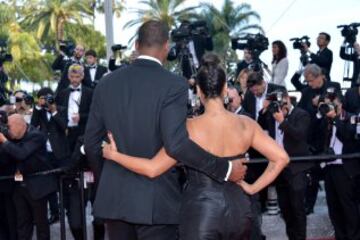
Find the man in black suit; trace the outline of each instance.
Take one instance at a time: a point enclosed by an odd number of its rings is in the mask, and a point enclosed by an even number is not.
[[[290,163],[284,170],[278,178],[276,184],[279,205],[286,224],[286,230],[289,240],[306,240],[306,215],[304,202],[306,189],[306,175],[305,171],[311,167],[312,163]],[[262,120],[262,114],[259,118],[259,121],[265,130],[275,129],[275,138],[279,145],[283,146],[289,156],[305,156],[310,154],[307,142],[307,136],[310,124],[310,117],[307,112],[298,107],[294,107],[288,94],[287,91],[281,91],[282,95],[279,110],[271,114],[273,119],[275,119],[275,125],[271,129],[270,125],[274,125],[274,123],[266,119]]]
[[[37,128],[47,136],[47,141],[46,145],[47,149],[47,155],[50,162],[56,167],[60,167],[65,166],[70,154],[69,146],[67,143],[66,131],[67,127],[67,115],[64,108],[58,107],[56,105],[53,91],[49,88],[43,88],[38,91],[37,96],[39,100],[37,105],[34,108],[31,121],[31,125]],[[59,207],[57,193],[55,192],[49,196],[50,215],[49,223],[52,224],[59,220]]]
[[[326,162],[325,173],[325,187],[329,216],[334,227],[336,239],[360,239],[360,211],[358,207],[358,200],[356,197],[357,186],[355,180],[360,174],[360,163],[358,158],[354,159],[337,159]],[[351,115],[342,109],[342,102],[341,98],[337,97],[334,99],[325,99],[334,104],[335,108],[327,113],[324,119],[327,123],[324,127],[326,134],[325,146],[332,154],[340,154],[355,153],[359,151],[360,145],[359,140],[355,138],[356,132],[356,124],[351,124]]]
[[[168,56],[168,27],[162,22],[152,20],[143,24],[138,31],[138,38],[135,46],[141,55],[130,66],[116,71],[108,75],[100,82],[95,91],[87,128],[85,135],[85,151],[100,180],[94,205],[94,215],[106,220],[110,240],[116,239],[161,240],[176,239],[177,225],[179,221],[179,212],[181,193],[177,170],[173,168],[156,179],[150,179],[136,174],[111,161],[103,162],[102,157],[101,145],[108,130],[112,132],[120,150],[126,154],[151,158],[164,146],[169,155],[187,165],[206,173],[216,181],[221,182],[228,180],[234,181],[243,177],[244,167],[241,160],[229,162],[221,160],[202,149],[188,138],[188,134],[185,127],[187,111],[188,88],[186,80],[167,71],[161,66]],[[113,101],[117,104],[116,108],[110,105]]]
[[[85,51],[85,49],[83,45],[79,44],[77,44],[71,57],[67,56],[64,52],[60,51],[58,56],[54,61],[52,65],[52,69],[55,70],[59,70],[61,73],[61,77],[56,90],[56,94],[67,88],[70,84],[68,76],[68,71],[69,67],[73,64],[77,64],[84,65],[83,58]]]
[[[350,80],[351,80],[351,87],[354,87],[360,85],[360,44],[357,42],[353,43],[353,45],[346,45],[346,42],[341,46],[340,51],[340,57],[345,60],[354,62],[353,63],[353,75]],[[351,53],[348,53],[346,50],[350,49],[349,48],[351,49]]]
[[[97,63],[97,55],[95,51],[91,49],[85,53],[86,60],[85,75],[83,84],[88,87],[94,89],[102,77],[108,72],[107,68]]]
[[[229,85],[228,86],[228,92],[227,90],[228,102],[227,109],[232,112],[239,115],[245,115],[249,117],[250,117],[250,114],[247,113],[242,106],[242,101],[243,101],[241,93],[235,86]]]
[[[67,120],[67,126],[68,134],[67,136],[71,154],[77,142],[78,137],[84,134],[86,125],[88,118],[91,103],[92,99],[92,90],[82,84],[84,77],[84,67],[78,64],[74,64],[69,67],[68,72],[68,77],[70,81],[69,87],[65,89],[58,93],[56,100],[57,105],[64,107],[66,112]]]
[[[302,90],[302,96],[297,106],[303,109],[310,114],[311,121],[310,128],[311,129],[308,135],[308,142],[310,146],[311,152],[314,154],[321,154],[324,150],[324,133],[322,129],[318,127],[319,120],[316,116],[318,111],[319,101],[326,95],[328,90],[334,91],[335,95],[342,96],[340,84],[336,82],[331,82],[327,81],[322,69],[318,65],[314,64],[308,64],[304,70],[304,76],[309,85]],[[313,212],[313,208],[316,202],[319,186],[319,182],[322,171],[318,163],[315,167],[310,170],[309,176],[311,180],[307,189],[306,198],[306,206],[308,214]]]
[[[359,86],[353,87],[347,90],[345,94],[344,101],[344,109],[348,112],[354,114],[359,114],[360,112],[360,84]]]
[[[17,164],[16,169],[15,178],[16,184],[13,197],[16,209],[17,221],[17,231],[19,239],[31,239],[32,237],[34,222],[36,226],[37,239],[46,240],[50,240],[50,230],[47,217],[47,196],[56,190],[57,184],[56,179],[54,175],[44,175],[27,177],[27,175],[38,172],[52,169],[51,163],[46,159],[46,138],[40,131],[31,126],[28,126],[22,116],[18,114],[14,114],[9,117],[8,123],[9,131],[9,140],[0,132],[0,143],[2,150]]]
[[[317,44],[319,48],[319,49],[316,53],[312,53],[309,48],[310,47],[305,44],[303,44],[304,51],[309,53],[310,55],[311,61],[310,63],[316,64],[323,69],[323,71],[326,77],[327,81],[331,81],[330,74],[332,64],[333,60],[333,55],[332,51],[328,48],[328,44],[330,43],[331,37],[328,33],[322,32],[318,34],[317,40]]]

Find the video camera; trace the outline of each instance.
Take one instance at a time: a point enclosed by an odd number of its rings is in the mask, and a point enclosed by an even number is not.
[[[8,53],[8,47],[7,40],[3,39],[0,39],[0,66],[1,66],[3,62],[11,62],[13,59],[12,55]]]
[[[59,41],[59,47],[60,51],[62,51],[67,57],[71,58],[74,54],[74,53],[76,46],[72,41],[67,40],[65,41]]]
[[[318,107],[318,111],[316,115],[317,118],[320,119],[326,116],[326,114],[333,110],[335,110],[336,112],[337,107],[336,109],[337,105],[334,102],[334,101],[338,96],[337,92],[336,92],[335,88],[331,87],[327,88],[325,93],[324,95],[320,97],[320,102]],[[329,99],[330,101],[329,103],[325,103],[325,99]]]
[[[119,44],[118,44],[111,46],[111,50],[114,52],[123,50],[127,49],[127,46]]]
[[[311,62],[310,56],[306,54],[306,53],[304,50],[304,45],[305,45],[310,48],[311,44],[309,40],[310,38],[306,35],[299,38],[291,38],[290,41],[294,41],[293,44],[293,49],[297,49],[300,50],[301,54],[300,61],[301,62],[303,66],[305,66],[309,63]]]
[[[8,116],[6,111],[0,110],[0,133],[5,134],[3,135],[8,136],[9,130],[7,123],[8,125]]]
[[[350,43],[348,44],[352,45],[355,43],[357,34],[358,34],[358,29],[356,28],[360,26],[360,23],[352,23],[348,25],[340,25],[336,27],[338,28],[342,28],[341,33],[341,35],[345,38],[345,42]]]
[[[173,42],[177,43],[181,42],[185,42],[188,43],[194,35],[200,35],[205,37],[208,36],[209,32],[207,25],[205,21],[197,21],[192,23],[188,22],[182,22],[179,28],[177,28],[171,31],[171,38]]]
[[[273,114],[280,111],[281,108],[284,104],[283,100],[284,96],[284,93],[280,91],[275,91],[266,95],[266,100],[270,101],[270,103],[268,107],[267,106],[267,111],[268,111],[272,114]]]

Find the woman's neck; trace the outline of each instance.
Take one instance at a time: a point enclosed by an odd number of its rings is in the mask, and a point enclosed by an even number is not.
[[[226,112],[226,108],[225,110],[224,105],[222,98],[220,97],[216,97],[218,98],[208,99],[206,100],[204,104],[205,110],[204,114],[209,115],[217,115],[217,114]]]

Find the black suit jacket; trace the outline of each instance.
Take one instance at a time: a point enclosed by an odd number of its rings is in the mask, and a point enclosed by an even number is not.
[[[354,87],[352,88],[347,90],[345,94],[345,101],[344,108],[347,112],[351,113],[356,114],[360,113],[360,94],[359,87]]]
[[[7,154],[4,150],[0,144],[0,177],[9,176],[14,176],[14,175],[16,171],[16,161],[10,158],[9,154]],[[12,192],[14,185],[14,178],[7,180],[0,180],[0,193],[8,193]]]
[[[356,129],[356,124],[351,124],[350,122],[351,114],[345,112],[344,120],[342,120],[338,117],[335,118],[334,122],[337,129],[336,136],[343,144],[342,154],[354,153],[359,152],[360,146],[360,141],[357,139],[355,139]],[[354,177],[360,175],[360,161],[359,157],[354,159],[342,159],[344,168],[349,177]],[[332,134],[326,134],[330,137]]]
[[[321,51],[319,51],[315,54],[312,54],[310,55],[311,59],[311,63],[315,63],[316,64],[324,70],[325,70],[325,75],[328,81],[330,81],[330,73],[333,60],[333,54],[331,50],[327,48],[326,48]]]
[[[83,134],[84,133],[88,118],[91,104],[92,100],[93,91],[89,88],[83,85],[81,87],[81,97],[80,101],[79,110],[80,119],[78,127],[81,129],[81,134]],[[57,95],[56,99],[56,103],[64,108],[66,116],[66,119],[68,119],[68,108],[69,98],[71,93],[71,89],[70,88],[66,88]]]
[[[244,98],[243,105],[245,111],[250,114],[253,119],[257,118],[256,117],[256,98],[251,91],[247,91]],[[268,86],[266,94],[271,93],[277,90],[282,89],[286,89],[282,86],[270,83],[268,83]]]
[[[57,109],[57,113],[48,120],[47,114],[46,110],[42,108],[40,109],[34,108],[32,117],[31,121],[31,125],[37,128],[47,136],[48,136],[53,153],[58,162],[57,161],[57,166],[61,166],[65,163],[64,161],[70,156],[70,152],[69,147],[67,143],[66,132],[68,120],[66,111],[63,107],[59,106]]]
[[[46,139],[45,135],[38,130],[31,126],[29,126],[26,133],[22,139],[17,141],[8,141],[3,143],[1,147],[6,154],[8,154],[12,161],[17,162],[17,169],[23,174],[26,187],[29,191],[32,198],[36,200],[42,198],[46,196],[50,193],[56,190],[57,184],[55,175],[51,175],[27,177],[27,175],[37,172],[49,170],[53,168],[53,167],[47,158],[46,151]]]
[[[296,106],[292,111],[290,115],[279,125],[279,129],[283,131],[284,135],[283,141],[284,145],[284,148],[290,157],[297,156],[305,156],[310,155],[309,146],[307,142],[309,129],[311,121],[310,116],[307,112]],[[289,163],[288,168],[293,175],[310,168],[315,164],[311,163],[308,163]]]
[[[95,77],[94,81],[92,81],[90,72],[90,68],[89,67],[85,67],[85,74],[83,82],[84,85],[90,88],[95,88],[98,83],[104,75],[108,72],[107,68],[101,65],[97,65],[95,76]]]
[[[96,175],[102,167],[102,171],[97,191],[97,195],[94,205],[94,212],[95,216],[107,219],[119,219],[138,224],[177,224],[181,197],[180,191],[179,174],[174,167],[156,179],[151,179],[136,174],[111,161],[102,162],[101,144],[107,131],[111,131],[114,135],[119,151],[138,157],[151,158],[164,146],[168,154],[188,166],[202,171],[218,181],[223,182],[228,168],[228,163],[206,152],[193,142],[189,140],[186,125],[188,89],[186,80],[165,70],[160,64],[154,61],[142,59],[137,59],[129,66],[118,70],[104,77],[95,90],[93,101],[85,136],[85,150]],[[111,104],[116,102],[116,107]]]

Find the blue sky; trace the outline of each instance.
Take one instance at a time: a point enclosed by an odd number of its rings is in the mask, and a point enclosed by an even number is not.
[[[269,41],[282,40],[286,45],[288,49],[288,56],[290,64],[289,72],[287,78],[287,86],[291,89],[290,79],[293,74],[299,67],[299,51],[292,49],[292,43],[288,40],[293,37],[299,37],[305,35],[309,35],[312,44],[310,49],[314,52],[317,51],[316,38],[319,32],[328,32],[332,38],[329,48],[333,51],[334,57],[331,74],[333,80],[342,82],[343,70],[344,61],[339,58],[339,50],[343,40],[339,30],[336,26],[342,24],[346,24],[354,22],[360,22],[360,0],[270,0],[250,0],[244,1],[234,0],[235,5],[244,2],[251,4],[253,10],[257,11],[261,17],[260,23],[264,29]],[[114,19],[114,30],[115,42],[125,44],[134,33],[136,29],[124,30],[122,26],[130,19],[134,16],[125,11],[120,19]],[[201,1],[193,0],[187,0],[185,6],[195,6],[203,2],[211,2],[219,8],[222,4],[223,0],[205,0]],[[104,25],[104,16],[98,16],[96,22],[96,28],[104,33],[105,30]],[[125,4],[128,9],[139,7],[139,0],[124,0]],[[271,63],[271,51],[270,49],[261,54],[261,59],[267,63]],[[242,56],[241,50],[238,56]],[[347,84],[342,85],[347,87]]]

